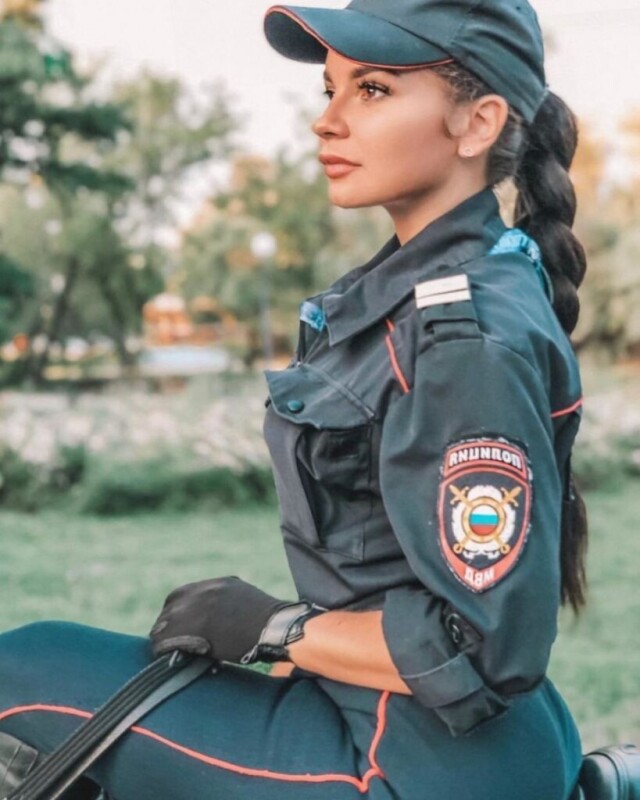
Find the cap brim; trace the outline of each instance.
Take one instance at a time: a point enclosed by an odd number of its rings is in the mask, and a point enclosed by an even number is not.
[[[383,19],[351,9],[330,9],[287,6],[273,6],[267,11],[264,24],[266,38],[273,48],[285,57],[298,61],[312,63],[324,63],[328,48],[349,59],[364,64],[404,68],[447,62],[451,60],[451,56],[429,42]]]

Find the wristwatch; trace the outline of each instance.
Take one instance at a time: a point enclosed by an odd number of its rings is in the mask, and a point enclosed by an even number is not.
[[[258,642],[251,650],[242,657],[241,663],[246,665],[259,661],[268,662],[291,661],[287,648],[291,644],[303,638],[304,634],[304,625],[310,619],[326,612],[326,609],[306,601],[287,604],[274,612],[263,629]]]

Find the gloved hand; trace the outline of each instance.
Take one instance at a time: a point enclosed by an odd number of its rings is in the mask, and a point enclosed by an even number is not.
[[[215,660],[239,663],[258,643],[263,630],[275,612],[292,604],[281,601],[236,577],[224,577],[187,584],[172,591],[167,597],[163,608],[150,633],[153,651],[156,656],[176,650],[210,656]]]
[[[306,601],[282,602],[236,577],[226,577],[191,583],[174,590],[167,598],[162,611],[150,633],[154,654],[159,655],[176,650],[210,656],[213,660],[248,663],[260,660],[265,661],[289,660],[288,645],[304,637],[304,626],[307,620],[327,610]]]

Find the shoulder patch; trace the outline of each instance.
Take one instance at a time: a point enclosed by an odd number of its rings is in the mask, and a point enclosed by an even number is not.
[[[415,292],[416,304],[419,309],[435,305],[455,303],[470,300],[471,296],[468,278],[466,274],[458,274],[449,277],[429,280],[415,285]]]
[[[532,485],[531,472],[526,453],[521,445],[501,438],[476,438],[457,442],[449,446],[445,452],[441,473],[438,508],[440,545],[445,561],[458,580],[473,592],[483,592],[501,582],[515,566],[525,545],[529,531],[532,499]]]

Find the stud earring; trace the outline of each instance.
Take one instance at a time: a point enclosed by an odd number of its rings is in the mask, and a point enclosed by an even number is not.
[[[470,147],[466,147],[463,151],[462,153],[463,157],[471,157],[475,154],[474,153],[473,149]]]

